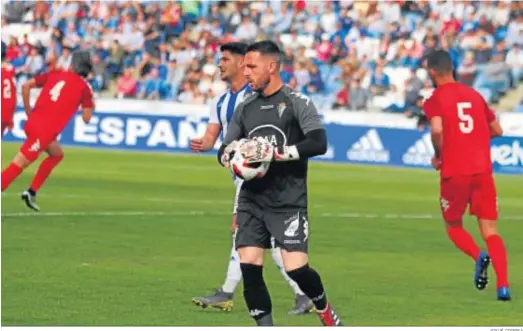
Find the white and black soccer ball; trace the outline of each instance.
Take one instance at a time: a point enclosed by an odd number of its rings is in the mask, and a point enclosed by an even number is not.
[[[255,178],[262,178],[267,172],[270,166],[270,162],[246,163],[245,159],[240,151],[241,145],[249,141],[248,139],[242,139],[239,143],[235,150],[234,154],[230,161],[230,166],[233,173],[244,180],[247,181],[251,180]]]

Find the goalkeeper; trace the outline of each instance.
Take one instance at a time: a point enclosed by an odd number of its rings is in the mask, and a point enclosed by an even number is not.
[[[242,138],[253,139],[236,152],[242,152],[249,163],[272,162],[269,170],[263,178],[246,181],[242,186],[238,200],[236,247],[239,254],[244,283],[244,297],[250,314],[260,326],[273,326],[271,300],[263,277],[264,249],[271,247],[270,237],[274,237],[275,243],[281,250],[285,270],[307,296],[312,299],[322,323],[327,326],[341,326],[341,321],[328,302],[322,282],[317,272],[308,265],[308,257],[307,170],[308,158],[324,154],[327,148],[327,137],[316,108],[309,98],[293,91],[283,84],[280,76],[281,52],[276,44],[270,41],[260,41],[249,46],[244,61],[244,73],[251,88],[256,92],[237,107],[217,157],[223,166],[229,167],[229,161],[237,146],[237,141]]]

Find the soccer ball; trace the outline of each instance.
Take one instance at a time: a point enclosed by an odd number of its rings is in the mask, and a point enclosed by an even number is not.
[[[264,176],[267,172],[271,163],[265,162],[247,163],[244,158],[241,152],[239,151],[242,144],[248,141],[242,139],[235,150],[235,152],[230,162],[230,166],[233,173],[237,176],[241,178],[246,181],[251,180],[255,178],[260,178]]]

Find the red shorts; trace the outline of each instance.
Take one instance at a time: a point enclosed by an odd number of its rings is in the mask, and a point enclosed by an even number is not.
[[[44,129],[43,127],[38,127],[27,122],[24,130],[26,134],[26,139],[23,145],[21,146],[20,151],[28,160],[32,162],[36,160],[42,152],[46,150],[50,143],[57,139],[57,134]]]
[[[440,196],[440,204],[443,216],[446,222],[460,221],[469,205],[469,214],[481,219],[494,220],[498,220],[498,207],[496,189],[492,174],[478,174],[469,176],[461,176],[441,179]]]

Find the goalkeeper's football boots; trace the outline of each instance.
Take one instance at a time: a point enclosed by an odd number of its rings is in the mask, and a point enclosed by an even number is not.
[[[313,302],[305,295],[297,295],[295,299],[295,306],[292,310],[287,313],[290,315],[301,315],[316,311]]]
[[[322,311],[317,311],[317,313],[321,321],[324,326],[343,326],[343,325],[340,319],[332,308],[330,304],[327,304],[327,307]]]
[[[40,209],[38,205],[36,203],[36,195],[28,191],[24,191],[21,196],[21,198],[25,203],[27,207],[36,211],[40,211]]]
[[[478,290],[483,290],[487,287],[488,281],[488,276],[487,271],[490,264],[490,257],[486,252],[482,251],[479,256],[476,262],[475,266],[474,281],[475,285]]]
[[[510,301],[511,299],[510,291],[508,287],[500,287],[497,291],[497,300],[502,301]]]
[[[231,311],[233,307],[233,293],[229,293],[225,292],[221,289],[215,289],[209,296],[201,297],[196,297],[191,300],[196,305],[205,308],[210,307],[217,308],[223,311]]]

